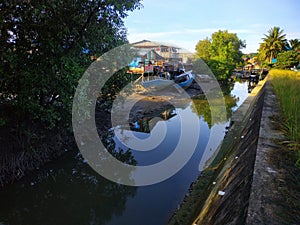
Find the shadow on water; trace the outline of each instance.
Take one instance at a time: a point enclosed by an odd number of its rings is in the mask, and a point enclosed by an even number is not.
[[[103,143],[115,157],[130,164],[147,165],[163,160],[171,154],[178,141],[180,134],[180,119],[178,115],[183,111],[188,114],[195,115],[199,118],[200,126],[199,140],[193,155],[186,165],[173,176],[166,180],[157,184],[138,188],[121,185],[106,180],[91,169],[78,152],[70,152],[56,162],[50,164],[38,173],[28,177],[17,183],[0,190],[0,225],[12,224],[33,225],[44,224],[67,225],[78,224],[117,225],[161,225],[166,224],[172,214],[178,207],[187,193],[191,183],[196,180],[200,168],[199,163],[203,161],[203,157],[210,157],[213,153],[215,146],[223,140],[212,140],[211,152],[206,156],[204,152],[212,129],[218,129],[224,134],[225,130],[221,129],[228,121],[215,120],[212,124],[210,108],[205,96],[200,96],[192,101],[184,104],[180,107],[169,106],[143,115],[130,122],[130,128],[136,136],[142,139],[147,137],[152,133],[157,132],[165,126],[168,131],[165,138],[157,148],[147,152],[142,152],[127,148],[115,135],[114,129],[110,129],[103,139]],[[231,116],[232,110],[236,109],[247,96],[247,83],[235,83],[225,91],[225,98],[227,117]],[[125,133],[129,130],[125,129],[121,132]]]
[[[20,182],[1,190],[0,195],[1,202],[0,205],[0,224],[42,224],[46,225],[61,224],[105,224],[106,221],[110,221],[113,215],[121,215],[125,209],[126,202],[128,198],[132,198],[136,192],[136,188],[132,187],[124,186],[106,180],[92,170],[81,157],[81,155],[70,152],[62,159],[48,166],[33,177],[24,179]]]

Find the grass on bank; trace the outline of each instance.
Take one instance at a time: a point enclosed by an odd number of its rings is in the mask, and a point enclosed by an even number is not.
[[[300,168],[300,72],[293,71],[289,70],[284,70],[272,69],[269,73],[271,76],[272,84],[276,95],[279,101],[283,114],[284,118],[282,124],[282,129],[284,130],[285,134],[288,139],[287,144],[289,148],[296,152],[297,156],[296,165]]]

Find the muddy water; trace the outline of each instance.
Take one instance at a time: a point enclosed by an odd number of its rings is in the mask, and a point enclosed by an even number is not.
[[[180,138],[180,114],[188,115],[198,118],[200,129],[198,140],[195,150],[189,161],[175,175],[160,183],[142,187],[132,187],[116,184],[105,179],[91,169],[81,155],[74,151],[68,153],[61,159],[48,165],[40,171],[13,185],[8,186],[0,191],[0,225],[16,224],[29,225],[71,225],[75,224],[120,225],[165,225],[173,212],[179,205],[188,191],[190,185],[197,177],[200,171],[205,165],[206,160],[213,154],[214,150],[222,140],[228,121],[219,121],[213,125],[209,118],[209,110],[205,109],[206,103],[204,98],[193,102],[187,102],[184,107],[166,109],[136,121],[131,124],[131,129],[135,136],[141,139],[148,139],[149,135],[158,134],[161,130],[166,129],[167,133],[160,145],[148,152],[142,152],[132,149],[131,153],[138,165],[148,165],[159,162],[169,156]],[[229,97],[231,104],[229,104],[230,110],[235,110],[248,95],[247,83],[235,83]],[[120,132],[126,140],[126,130],[115,127],[114,131],[108,136],[107,143],[113,143],[115,150],[126,149],[126,142],[113,134]],[[216,134],[213,138],[209,138],[212,131]]]

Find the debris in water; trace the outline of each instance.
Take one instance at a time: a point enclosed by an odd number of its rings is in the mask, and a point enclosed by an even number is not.
[[[225,192],[224,191],[220,191],[217,193],[221,196],[224,196],[225,194]]]

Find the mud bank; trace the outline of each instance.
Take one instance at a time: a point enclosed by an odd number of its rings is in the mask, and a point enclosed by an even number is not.
[[[262,142],[261,135],[268,131],[260,127],[261,123],[263,109],[269,100],[266,97],[270,90],[270,84],[266,85],[267,79],[261,81],[242,105],[234,114],[231,120],[231,126],[220,147],[218,152],[209,167],[202,171],[196,182],[191,185],[190,192],[186,197],[179,210],[175,212],[169,223],[173,225],[178,224],[182,225],[187,224],[247,224],[257,224],[253,220],[259,221],[258,217],[262,217],[259,212],[265,205],[258,202],[260,198],[255,194],[262,195],[261,191],[257,192],[257,189],[261,188],[263,184],[260,181],[260,176],[265,172],[266,164],[261,162],[257,157],[263,157],[260,152],[258,155],[256,151],[261,151],[260,147]],[[272,222],[268,224],[278,224]],[[275,104],[273,102],[268,104]]]
[[[21,179],[26,175],[33,174],[47,163],[57,160],[59,158],[68,151],[78,151],[75,140],[71,132],[66,131],[52,132],[42,135],[44,138],[40,138],[39,143],[32,149],[28,150],[13,146],[16,140],[11,138],[11,139],[4,138],[7,136],[12,135],[6,133],[3,135],[0,129],[1,136],[6,136],[0,140],[0,188],[13,183]],[[156,114],[165,108],[172,106],[170,102],[172,98],[171,92],[159,93],[162,95],[143,95],[143,91],[140,93],[136,93],[132,95],[133,101],[140,99],[136,105],[131,109],[128,123],[138,120],[146,115]],[[110,109],[104,104],[100,104],[101,100],[96,106],[96,112],[95,119],[99,136],[102,137],[106,135],[108,131],[112,126]],[[187,94],[192,97],[203,93],[200,87],[194,82],[191,87],[187,90]]]

